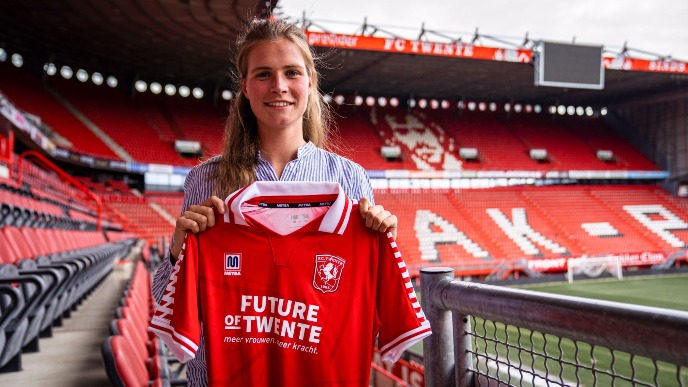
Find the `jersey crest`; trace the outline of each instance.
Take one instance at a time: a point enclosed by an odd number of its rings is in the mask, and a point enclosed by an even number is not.
[[[315,255],[315,265],[313,283],[314,288],[319,290],[324,293],[331,292],[335,292],[338,288],[341,277],[345,264],[345,260],[339,257],[331,255]]]

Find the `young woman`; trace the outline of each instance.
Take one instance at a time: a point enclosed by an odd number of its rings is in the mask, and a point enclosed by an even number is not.
[[[212,158],[192,169],[185,181],[182,214],[177,220],[168,259],[164,260],[156,272],[153,282],[153,293],[158,302],[162,297],[176,258],[181,252],[185,232],[199,232],[216,224],[213,207],[222,215],[226,210],[223,198],[238,189],[258,180],[267,181],[326,181],[339,183],[350,198],[359,200],[361,214],[369,228],[382,232],[391,232],[396,236],[397,218],[379,205],[373,205],[373,192],[367,174],[361,166],[347,159],[325,150],[328,144],[330,116],[320,97],[314,56],[301,29],[286,21],[252,21],[239,39],[236,63],[240,78],[241,92],[232,104],[225,130],[225,149],[223,154]],[[208,385],[203,341],[194,360],[187,363],[187,376],[190,386]]]

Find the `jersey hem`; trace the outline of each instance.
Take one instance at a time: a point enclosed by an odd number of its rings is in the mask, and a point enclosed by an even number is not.
[[[430,324],[426,322],[420,326],[399,336],[387,344],[380,348],[380,352],[382,360],[389,363],[395,363],[403,353],[407,349],[417,342],[432,334]]]
[[[179,362],[185,363],[194,358],[198,349],[198,345],[197,345],[187,338],[177,333],[172,327],[166,326],[154,325],[152,321],[148,328],[148,331],[155,333],[168,347]]]

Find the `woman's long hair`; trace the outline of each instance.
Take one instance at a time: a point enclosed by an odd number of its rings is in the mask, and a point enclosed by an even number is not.
[[[305,141],[310,141],[322,149],[327,147],[330,134],[331,118],[330,112],[320,96],[317,71],[315,67],[315,57],[302,30],[295,25],[284,21],[254,20],[246,28],[243,34],[237,40],[237,49],[236,64],[239,79],[246,79],[248,68],[248,58],[251,51],[258,44],[282,39],[286,39],[296,45],[302,53],[311,85],[306,109],[303,119],[303,137]],[[217,161],[218,165],[215,176],[210,177],[215,181],[214,193],[223,199],[234,191],[256,180],[255,166],[259,147],[257,120],[251,109],[250,102],[240,91],[230,105],[229,115],[225,125],[224,136],[225,146],[222,157]]]

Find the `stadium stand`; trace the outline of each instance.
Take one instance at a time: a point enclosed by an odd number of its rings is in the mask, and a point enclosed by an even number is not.
[[[141,162],[181,165],[193,165],[195,161],[182,158],[174,151],[173,146],[162,141],[158,134],[132,102],[119,90],[101,88],[94,85],[78,84],[58,79],[51,79],[51,85],[85,116],[119,145],[123,147],[134,160]],[[151,147],[155,147],[156,151],[151,153]]]
[[[404,150],[401,165],[393,169],[424,170],[457,169],[461,166],[453,152],[453,139],[446,136],[442,128],[433,121],[428,120],[424,113],[414,110],[408,111],[404,109],[387,108],[371,109],[370,120],[375,125],[382,137],[385,145],[394,146],[399,146]]]
[[[459,269],[463,266],[474,268],[477,259],[486,265],[484,270],[491,271],[501,260],[534,259],[645,252],[662,252],[686,246],[688,242],[688,213],[670,200],[670,196],[654,186],[609,186],[577,187],[565,186],[476,190],[464,190],[458,193],[446,192],[391,190],[376,192],[376,199],[399,217],[400,224],[416,225],[399,229],[398,242],[411,269],[432,264],[448,265]],[[586,229],[590,223],[602,228],[602,232],[591,232]],[[627,209],[646,205],[646,210],[634,214]]]
[[[5,331],[10,339],[0,361],[0,371],[17,371],[21,369],[21,351],[38,351],[38,337],[50,337],[52,326],[61,326],[63,318],[67,318],[99,282],[108,275],[114,262],[122,257],[132,245],[134,239],[125,239],[115,243],[107,243],[101,233],[95,232],[43,229],[36,229],[27,227],[17,228],[9,226],[2,226],[3,263],[0,267],[0,284],[20,284],[25,306]]]
[[[366,170],[402,169],[399,161],[387,161],[380,154],[380,149],[383,144],[379,135],[376,131],[376,127],[370,122],[369,115],[362,107],[356,108],[343,105],[335,108],[335,114],[337,118],[337,122],[339,138],[341,140],[343,149],[337,151],[362,165]]]
[[[169,215],[172,219],[176,219],[180,215],[183,202],[183,193],[168,193],[154,192],[150,192],[145,195],[150,204],[151,202],[158,206]]]
[[[657,170],[656,166],[636,149],[612,131],[610,127],[601,120],[597,119],[583,118],[576,117],[564,119],[564,124],[584,139],[593,149],[598,150],[608,149],[613,151],[615,158],[611,164],[607,163],[604,165],[610,165],[619,169],[638,170]]]
[[[635,150],[631,149],[613,133],[609,127],[600,123],[599,119],[559,118],[555,121],[550,117],[521,115],[508,117],[493,113],[471,112],[464,111],[459,115],[456,111],[438,110],[428,114],[419,109],[413,109],[407,112],[401,109],[381,108],[371,113],[372,120],[384,138],[385,144],[403,146],[406,157],[416,161],[409,164],[402,164],[399,169],[435,169],[444,170],[457,168],[455,157],[460,147],[475,148],[479,154],[477,162],[461,162],[462,169],[493,170],[566,170],[571,169],[594,170],[625,169],[657,169]],[[547,149],[552,156],[546,165],[539,164],[528,156],[529,149]],[[596,150],[610,149],[617,157],[613,163],[604,162],[596,158]],[[609,140],[594,140],[597,132]],[[343,121],[341,127],[348,132],[347,122]]]
[[[168,236],[174,224],[174,218],[165,212],[158,209],[144,197],[130,196],[108,195],[106,199],[109,205],[124,215],[129,223],[130,230],[146,240],[151,240],[161,236]],[[175,214],[178,215],[181,205]]]
[[[119,235],[108,241],[102,231],[95,230],[95,218],[86,197],[67,184],[51,171],[45,170],[24,159],[20,183],[11,179],[0,184],[0,202],[3,208],[0,229],[0,287],[6,296],[0,301],[2,321],[2,350],[0,354],[0,372],[18,371],[22,369],[22,353],[38,352],[40,338],[52,337],[52,327],[61,326],[64,318],[68,318],[91,292],[112,270],[113,264],[127,253],[136,239],[132,234]],[[110,235],[121,230],[121,225],[105,222],[106,227],[110,225]],[[10,288],[18,290],[17,298]]]
[[[20,108],[34,115],[41,117],[42,120],[67,141],[55,141],[67,149],[71,148],[87,154],[95,155],[113,159],[120,159],[117,155],[53,96],[48,86],[42,83],[36,78],[27,73],[23,69],[19,69],[9,66],[0,66],[0,89]]]
[[[443,110],[435,110],[370,107],[341,105],[335,109],[343,145],[343,153],[356,160],[369,170],[397,169],[410,170],[449,170],[458,168],[484,170],[612,170],[616,169],[657,170],[655,166],[617,135],[598,118],[566,117],[554,118],[548,115],[523,114],[506,116],[502,113]],[[221,153],[224,108],[214,108],[207,101],[165,97],[142,94],[133,102],[120,91],[55,79],[45,86],[21,70],[3,66],[1,74],[17,87],[5,86],[11,98],[38,116],[71,141],[80,152],[118,158],[108,147],[46,90],[52,88],[126,150],[136,161],[189,166],[197,163],[198,159],[182,157],[174,151],[174,140],[196,140],[202,143],[204,157]],[[383,145],[399,145],[403,150],[401,160],[387,161],[378,152]],[[477,162],[462,161],[456,156],[460,147],[476,148],[479,154]],[[547,149],[549,157],[545,163],[535,161],[528,156],[529,149]],[[598,160],[596,150],[611,150],[614,158],[609,161]],[[150,152],[150,146],[154,146],[157,152]],[[51,113],[51,107],[61,113]]]
[[[136,264],[129,284],[122,297],[121,304],[116,313],[117,317],[110,325],[111,336],[104,341],[101,348],[101,352],[108,376],[111,382],[115,386],[148,385],[185,385],[185,381],[179,379],[179,370],[171,372],[166,353],[166,348],[154,334],[150,334],[147,330],[148,323],[152,315],[154,304],[151,293],[151,278],[141,259]]]
[[[227,108],[222,103],[220,108],[215,108],[205,100],[194,100],[178,98],[159,101],[158,110],[165,116],[172,126],[177,128],[175,139],[181,139],[201,142],[204,157],[210,157],[222,153],[223,147],[223,143],[224,121],[227,115]],[[197,158],[194,162],[198,163]]]

